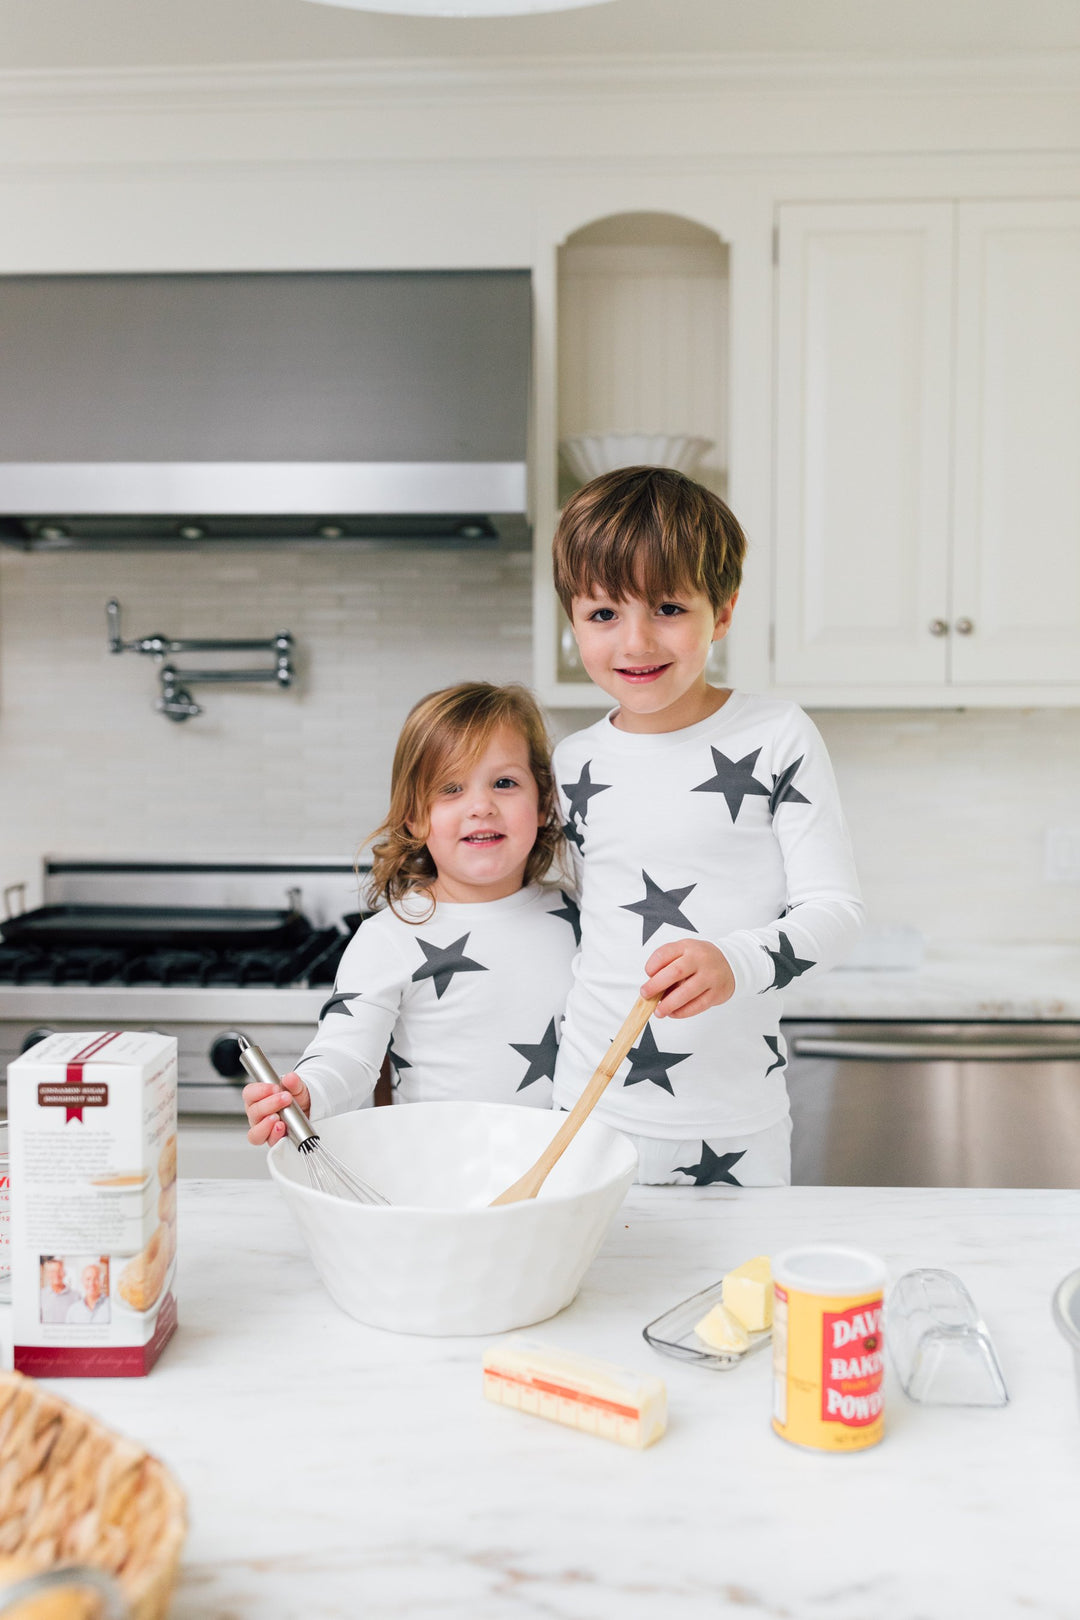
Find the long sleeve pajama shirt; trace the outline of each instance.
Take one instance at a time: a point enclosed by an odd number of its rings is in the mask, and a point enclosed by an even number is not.
[[[395,1103],[447,1099],[520,1103],[550,1109],[557,1042],[578,935],[578,910],[570,893],[533,884],[504,899],[475,904],[438,904],[432,913],[429,901],[410,897],[400,906],[408,921],[387,908],[365,920],[343,954],[333,992],[323,1007],[316,1033],[295,1068],[311,1092],[313,1117],[321,1118],[367,1104],[389,1048]]]
[[[555,773],[580,889],[581,943],[565,1017],[553,1091],[556,1105],[571,1107],[622,1022],[646,977],[645,962],[657,947],[686,937],[711,941],[724,953],[736,985],[730,1001],[687,1019],[651,1020],[599,1104],[596,1116],[634,1136],[682,1142],[708,1138],[744,1138],[786,1121],[785,1051],[779,1028],[783,989],[795,979],[843,960],[860,931],[862,908],[849,838],[824,742],[806,714],[791,702],[734,691],[712,716],[686,729],[655,735],[616,729],[609,716],[562,742],[555,751]]]

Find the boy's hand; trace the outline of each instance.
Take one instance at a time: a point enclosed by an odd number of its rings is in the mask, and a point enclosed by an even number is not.
[[[734,976],[726,958],[716,946],[704,940],[687,938],[659,947],[646,962],[646,971],[650,976],[639,992],[643,998],[661,997],[655,1016],[690,1017],[725,1002],[734,994],[735,985]]]
[[[241,1095],[247,1114],[249,1124],[248,1141],[255,1145],[272,1145],[286,1135],[286,1125],[277,1115],[292,1102],[297,1102],[306,1115],[310,1111],[311,1101],[309,1091],[297,1074],[289,1073],[281,1078],[281,1089],[262,1082],[252,1082],[244,1087]]]

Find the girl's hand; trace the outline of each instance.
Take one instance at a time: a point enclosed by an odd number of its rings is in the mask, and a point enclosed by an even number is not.
[[[646,971],[650,976],[639,992],[645,998],[661,997],[655,1016],[689,1017],[726,1002],[734,994],[735,980],[727,959],[715,945],[703,940],[687,938],[659,947],[646,962]]]
[[[281,1089],[262,1082],[252,1082],[245,1086],[241,1094],[249,1122],[248,1141],[255,1145],[272,1145],[286,1135],[286,1126],[278,1116],[282,1110],[292,1102],[297,1102],[305,1114],[310,1111],[311,1101],[309,1091],[297,1074],[289,1073],[281,1077]]]

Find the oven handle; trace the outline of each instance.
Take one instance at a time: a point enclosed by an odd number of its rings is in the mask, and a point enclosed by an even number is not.
[[[1080,1059],[1080,1042],[1033,1042],[883,1040],[798,1036],[793,1039],[791,1050],[797,1056],[878,1061],[1075,1061]]]

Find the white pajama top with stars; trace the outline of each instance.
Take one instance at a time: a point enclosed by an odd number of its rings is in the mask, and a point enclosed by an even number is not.
[[[740,1136],[766,1129],[787,1115],[784,1044],[779,1030],[783,989],[792,979],[842,961],[861,930],[862,907],[849,837],[825,745],[809,717],[792,702],[734,692],[712,716],[688,728],[656,735],[617,730],[609,716],[558,744],[553,764],[578,877],[582,937],[559,1050],[554,1093],[556,1105],[571,1107],[627,1015],[646,977],[645,962],[659,946],[688,937],[717,944],[733,970],[736,991],[728,1002],[686,1019],[652,1019],[597,1106],[596,1116],[631,1134],[670,1139]]]
[[[311,1094],[314,1119],[364,1106],[370,1098],[389,1047],[395,1102],[450,1100],[511,1102],[550,1109],[558,1035],[579,935],[577,906],[568,890],[533,884],[504,899],[474,904],[439,903],[432,912],[429,900],[410,897],[399,907],[409,921],[385,908],[364,921],[342,956],[334,989],[321,1011],[319,1027],[296,1068]]]

